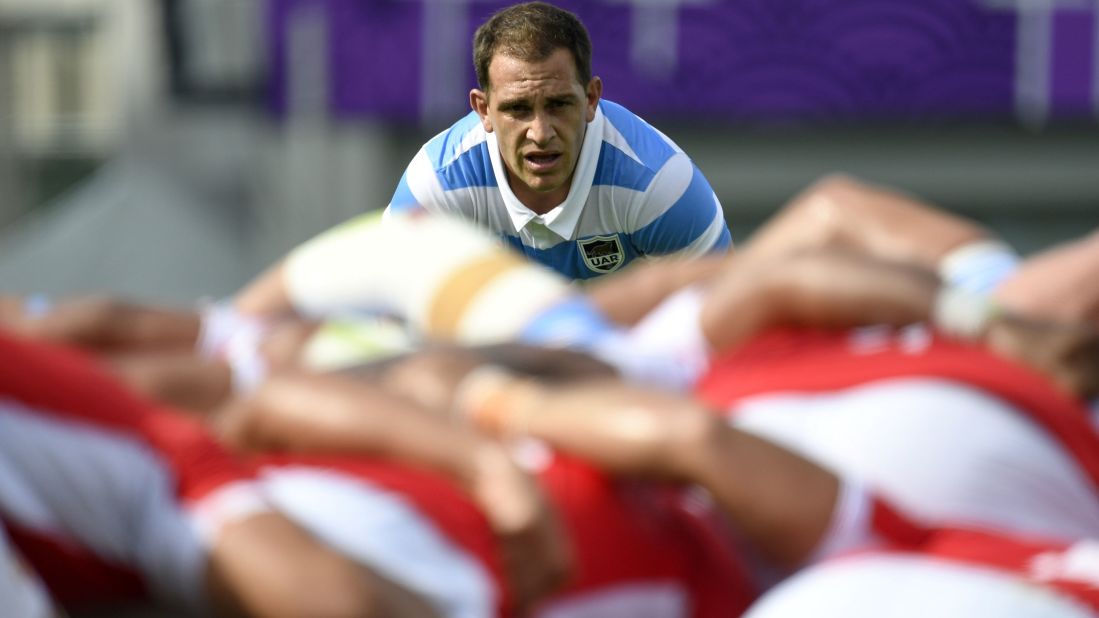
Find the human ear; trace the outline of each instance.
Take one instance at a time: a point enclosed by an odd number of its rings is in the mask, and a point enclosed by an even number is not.
[[[491,133],[493,129],[491,122],[488,116],[488,94],[484,91],[477,89],[472,89],[469,94],[470,105],[474,112],[476,112],[480,118],[485,131]]]
[[[586,104],[587,102],[586,116],[587,122],[591,122],[594,118],[603,89],[602,82],[598,76],[594,76],[587,85],[586,89]]]

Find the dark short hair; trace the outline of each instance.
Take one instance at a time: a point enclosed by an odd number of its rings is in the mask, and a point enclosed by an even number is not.
[[[493,57],[498,53],[523,61],[534,62],[546,59],[558,49],[564,48],[571,52],[577,69],[577,75],[581,85],[586,86],[591,79],[591,58],[592,48],[588,32],[578,18],[572,13],[543,2],[527,2],[506,8],[496,13],[476,30],[473,43],[473,60],[479,87],[487,92],[489,85],[489,66]]]

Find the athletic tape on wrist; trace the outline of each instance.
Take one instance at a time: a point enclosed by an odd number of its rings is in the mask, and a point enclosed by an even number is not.
[[[222,361],[229,365],[232,375],[233,388],[238,392],[246,392],[252,390],[266,377],[267,363],[261,352],[262,343],[270,327],[261,319],[243,314],[236,310],[229,301],[222,301],[202,309],[202,323],[196,351],[203,358]]]
[[[991,319],[997,314],[997,307],[990,295],[944,284],[939,290],[934,303],[932,320],[937,328],[948,335],[965,340],[976,340],[982,335]]]
[[[941,259],[939,265],[939,274],[942,281],[946,284],[976,292],[991,292],[1016,271],[1021,260],[1020,256],[1006,243],[995,240],[979,240],[955,248]]]

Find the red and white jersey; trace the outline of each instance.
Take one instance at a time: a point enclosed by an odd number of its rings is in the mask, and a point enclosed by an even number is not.
[[[846,555],[807,568],[770,591],[746,614],[751,618],[779,618],[809,616],[821,618],[894,618],[996,616],[1000,618],[1094,618],[1099,616],[1099,541],[1080,541],[1072,543],[1031,540],[985,532],[960,529],[929,530],[926,539],[917,545],[904,544]]]
[[[267,456],[260,465],[265,487],[274,506],[295,522],[346,555],[397,582],[432,603],[444,617],[477,618],[508,615],[511,601],[503,575],[495,539],[486,520],[470,500],[452,484],[434,473],[367,458]],[[677,618],[739,615],[755,595],[720,537],[702,514],[675,506],[665,497],[618,491],[605,477],[583,464],[556,456],[540,476],[542,486],[561,518],[570,539],[577,566],[576,578],[566,589],[540,606],[534,614],[545,618],[627,617],[646,616]]]
[[[1099,439],[1089,426],[1084,406],[1055,389],[1043,376],[973,346],[937,337],[924,328],[914,327],[900,330],[862,329],[846,333],[782,331],[766,334],[717,362],[698,386],[700,397],[727,413],[738,427],[769,438],[845,477],[864,480],[904,511],[928,522],[945,522],[1061,539],[1099,538]]]
[[[0,460],[0,519],[15,544],[60,603],[70,609],[138,599],[151,595],[163,601],[201,606],[206,549],[225,519],[264,507],[258,491],[244,467],[219,447],[197,423],[155,407],[131,394],[84,357],[70,351],[0,336]]]

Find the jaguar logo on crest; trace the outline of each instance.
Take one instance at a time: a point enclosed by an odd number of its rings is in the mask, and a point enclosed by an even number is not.
[[[612,236],[596,236],[577,241],[579,251],[585,263],[590,270],[601,273],[610,273],[622,266],[625,261],[625,255],[619,237],[612,234]]]

